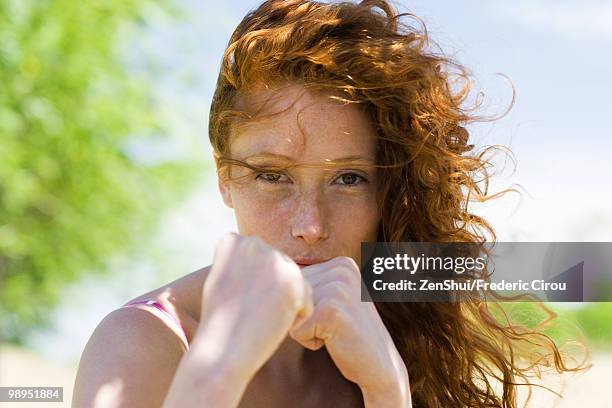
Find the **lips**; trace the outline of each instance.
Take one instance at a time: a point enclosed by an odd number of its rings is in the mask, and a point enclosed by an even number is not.
[[[301,268],[312,265],[325,262],[327,261],[326,259],[314,258],[294,258],[294,262]]]
[[[313,264],[304,264],[298,263],[296,264],[300,267],[298,268],[303,268],[311,265]]]

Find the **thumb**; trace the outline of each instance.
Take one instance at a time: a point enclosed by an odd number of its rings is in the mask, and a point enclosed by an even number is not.
[[[314,309],[312,295],[312,288],[308,281],[304,278],[303,280],[304,286],[304,292],[303,307],[298,313],[289,331],[289,336],[304,347],[314,351],[320,348],[324,345],[323,341],[314,337],[315,330],[314,317]]]
[[[310,301],[310,307],[307,314],[297,316],[292,326],[289,331],[289,336],[305,348],[315,351],[324,346],[324,341],[321,339],[316,337],[317,316],[314,312],[312,305],[312,301]]]
[[[289,336],[304,347],[314,351],[324,346],[324,342],[322,339],[315,337],[316,329],[315,315],[311,315],[309,318],[296,322],[289,332]]]

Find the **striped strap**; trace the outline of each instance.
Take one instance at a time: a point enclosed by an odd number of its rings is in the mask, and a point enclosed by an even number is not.
[[[169,311],[160,303],[156,301],[151,299],[141,300],[128,303],[120,307],[125,307],[142,304],[142,305],[154,307],[162,312],[172,320],[180,330],[180,332],[182,335],[182,339],[187,349],[189,348],[187,338],[184,330],[180,322],[175,315]]]

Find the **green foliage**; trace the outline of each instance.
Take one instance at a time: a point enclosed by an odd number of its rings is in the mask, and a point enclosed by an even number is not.
[[[561,316],[565,317],[569,320],[576,322],[584,334],[594,346],[608,349],[612,348],[612,302],[600,302],[598,303],[590,303],[581,308],[570,310],[560,311]]]
[[[117,47],[122,38],[119,34],[124,27],[143,26],[142,12],[156,2],[145,0],[102,0],[92,1],[54,0],[2,0],[0,4],[0,339],[19,341],[29,328],[45,323],[50,309],[58,300],[61,288],[85,274],[102,271],[110,257],[129,251],[151,234],[162,210],[180,198],[194,179],[196,163],[193,159],[153,164],[140,163],[124,148],[131,137],[164,139],[167,132],[156,111],[149,84],[129,73],[118,56]]]
[[[553,320],[547,321],[550,316],[537,303],[525,302],[511,302],[502,304],[504,309],[513,322],[532,328],[542,329],[558,344],[576,341],[585,341],[587,346],[593,348],[608,349],[612,348],[612,302],[586,303],[577,307],[567,307],[562,304],[549,303],[545,305],[557,316]],[[505,321],[501,314],[495,313],[499,321]]]

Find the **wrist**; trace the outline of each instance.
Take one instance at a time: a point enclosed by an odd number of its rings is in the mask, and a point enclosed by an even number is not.
[[[204,330],[200,330],[196,334],[187,353],[191,355],[192,364],[197,367],[209,367],[221,378],[226,382],[233,384],[247,384],[255,374],[257,370],[251,367],[251,364],[243,358],[237,344],[233,344],[231,350],[229,347],[229,342],[225,341],[205,332]]]
[[[372,391],[362,388],[362,394],[365,408],[411,408],[412,406],[409,393],[403,393],[396,390],[380,391]]]
[[[398,378],[394,382],[390,382],[383,386],[360,386],[361,389],[365,407],[368,408],[374,407],[379,408],[408,408],[412,407],[410,389],[407,374],[406,377]]]

